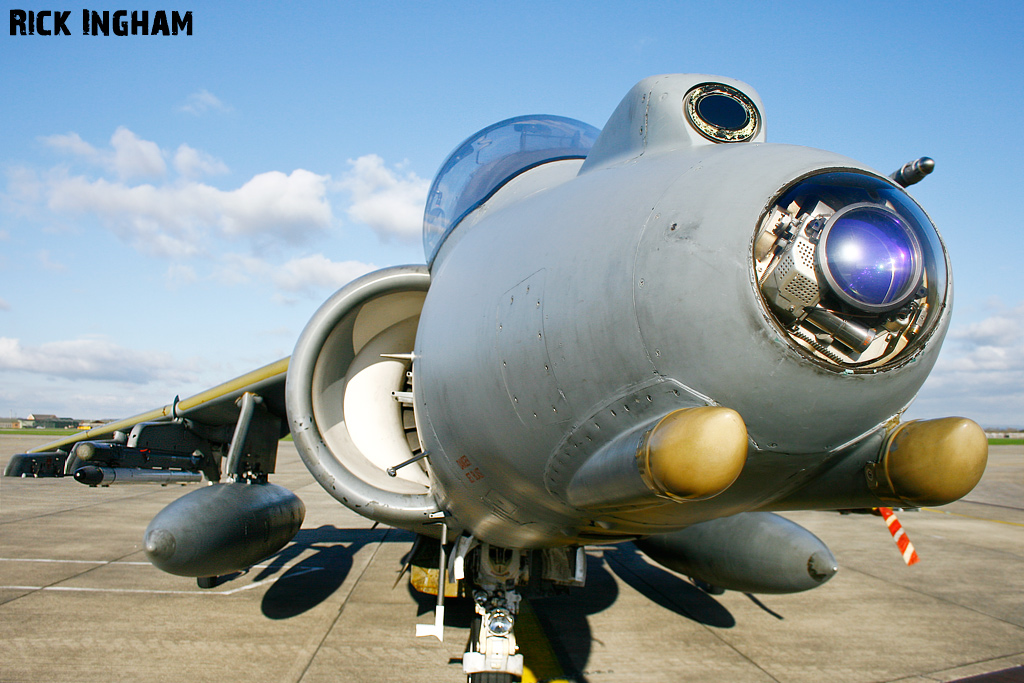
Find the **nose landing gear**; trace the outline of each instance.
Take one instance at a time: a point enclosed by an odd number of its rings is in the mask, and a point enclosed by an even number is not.
[[[427,571],[426,557],[409,559],[420,568],[420,581],[415,566],[411,580],[415,590],[438,595],[434,624],[417,624],[417,636],[434,636],[443,641],[445,584],[449,586],[448,596],[472,594],[476,614],[471,629],[470,639],[462,659],[463,669],[469,683],[516,683],[524,674],[524,657],[519,651],[514,629],[524,590],[528,596],[543,595],[565,590],[568,586],[583,586],[586,579],[586,555],[582,547],[556,548],[529,550],[502,548],[479,541],[468,535],[461,535],[452,545],[450,555],[446,552],[448,529],[442,524],[440,541],[424,539],[427,544],[434,543],[438,553],[434,558],[437,562],[436,580],[421,576]]]
[[[523,656],[519,653],[513,629],[521,595],[513,590],[478,590],[473,592],[477,615],[473,623],[468,651],[463,656],[463,670],[467,674],[469,683],[511,683],[519,680],[523,673]]]
[[[519,653],[513,630],[521,596],[515,589],[517,583],[529,579],[528,563],[523,564],[521,553],[480,543],[475,562],[471,565],[475,587],[473,593],[476,615],[474,621],[468,650],[463,656],[463,670],[467,674],[469,683],[511,683],[519,680],[523,673],[523,656]],[[457,545],[456,555],[468,552],[474,544],[470,542]]]

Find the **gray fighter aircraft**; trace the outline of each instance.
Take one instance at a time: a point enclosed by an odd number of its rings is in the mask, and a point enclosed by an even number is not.
[[[270,483],[279,437],[290,431],[309,472],[338,501],[366,517],[440,541],[437,569],[475,598],[479,618],[463,667],[471,681],[513,680],[523,672],[512,629],[522,591],[545,585],[581,585],[585,580],[584,546],[632,540],[654,560],[711,586],[751,592],[792,592],[819,586],[836,572],[835,559],[819,539],[773,511],[936,505],[959,499],[976,485],[986,465],[987,441],[979,425],[962,418],[899,422],[936,360],[950,318],[952,279],[945,247],[927,215],[904,189],[932,171],[930,158],[911,162],[889,177],[835,153],[767,142],[760,97],[744,82],[706,75],[665,75],[642,80],[626,95],[602,130],[559,116],[523,116],[499,122],[469,137],[445,160],[429,192],[424,219],[425,264],[382,269],[342,287],[316,312],[289,358],[204,393],[12,459],[7,475],[65,473],[86,484],[209,480],[162,511],[147,528],[144,547],[156,567],[203,581],[247,567],[282,548],[300,528],[305,509],[295,494]],[[419,632],[442,638],[444,590],[440,590],[434,623]]]

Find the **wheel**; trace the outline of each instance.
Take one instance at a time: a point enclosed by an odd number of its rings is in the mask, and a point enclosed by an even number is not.
[[[520,679],[508,673],[483,672],[468,675],[468,683],[514,683]]]
[[[477,673],[469,674],[467,678],[468,683],[516,683],[522,679],[509,673],[483,672]],[[479,636],[482,625],[482,616],[476,615],[471,625],[470,645],[469,649],[474,652],[479,651]]]

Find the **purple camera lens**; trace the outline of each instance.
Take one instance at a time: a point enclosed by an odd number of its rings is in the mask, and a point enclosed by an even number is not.
[[[894,213],[878,206],[857,205],[837,213],[822,235],[820,263],[836,294],[854,306],[871,311],[892,310],[906,303],[917,289],[921,279],[920,246],[911,229]]]

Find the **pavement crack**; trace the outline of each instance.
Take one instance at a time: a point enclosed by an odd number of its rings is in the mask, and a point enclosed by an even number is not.
[[[114,559],[110,560],[98,560],[94,562],[90,562],[88,567],[79,572],[61,578],[44,585],[27,587],[23,587],[29,590],[24,593],[8,600],[6,604],[12,603],[32,595],[48,590],[52,590],[62,584],[82,577],[92,572],[105,567],[109,565],[124,561],[128,557],[137,554],[138,550],[134,548],[132,551]]]
[[[300,683],[305,677],[320,650],[328,637],[333,631],[364,575],[372,564],[377,554],[389,536],[395,530],[388,528],[382,538],[378,540],[372,553],[354,581],[353,587],[344,598],[330,621],[321,633],[315,632],[303,646],[294,664],[283,680],[291,681],[291,683]]]
[[[124,495],[90,503],[63,508],[52,512],[43,513],[35,515],[0,521],[0,526],[23,523],[76,512],[99,506],[115,504],[124,501],[132,500],[154,495],[163,492],[162,487],[160,491],[147,491],[132,495]]]
[[[627,564],[610,553],[605,553],[604,557],[611,563],[616,564],[616,572],[621,571],[629,573],[633,580],[645,584],[651,591],[660,595],[667,601],[676,606],[685,616],[705,630],[709,634],[752,666],[761,672],[771,680],[781,683],[777,678],[728,640],[722,637],[718,630],[705,623],[672,596],[660,591],[657,587],[636,572],[629,568]]]
[[[849,572],[855,572],[890,585],[946,604],[964,609],[985,617],[996,620],[1018,629],[1024,631],[1024,625],[1015,622],[1003,617],[980,610],[970,605],[958,602],[942,596],[934,594],[912,587],[904,585],[886,578],[861,569],[854,568],[844,564],[843,570]]]

